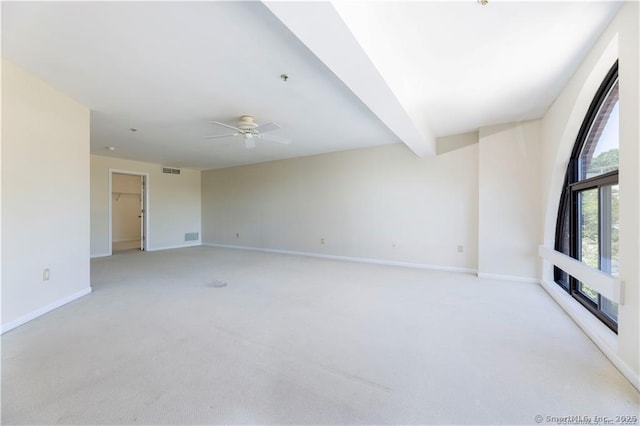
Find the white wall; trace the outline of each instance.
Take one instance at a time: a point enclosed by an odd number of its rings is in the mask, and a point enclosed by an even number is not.
[[[640,110],[639,66],[640,36],[639,31],[640,11],[638,2],[626,2],[542,120],[542,147],[541,200],[543,204],[543,239],[546,246],[553,247],[558,205],[569,157],[579,129],[590,103],[603,79],[615,60],[619,57],[620,99],[620,277],[624,284],[624,304],[619,307],[618,337],[597,322],[592,322],[589,316],[582,318],[579,313],[584,311],[565,293],[555,291],[557,287],[553,282],[552,266],[545,261],[542,272],[543,285],[570,313],[578,323],[636,386],[640,386],[640,352],[639,348],[640,324],[640,150],[639,146],[640,136],[639,122]]]
[[[415,263],[475,270],[477,262],[477,144],[436,157],[418,158],[402,144],[341,152],[203,172],[202,200],[203,204],[203,242]],[[457,245],[464,246],[464,252],[458,254]]]
[[[148,203],[147,210],[148,219],[147,240],[147,250],[153,250],[198,245],[199,241],[185,241],[185,233],[194,232],[201,233],[201,172],[197,170],[181,169],[181,175],[162,173],[162,165],[101,156],[91,155],[91,256],[109,256],[109,201],[111,197],[109,190],[110,169],[142,173],[148,173],[147,190]]]
[[[536,120],[518,124],[510,124],[481,128],[479,135],[479,237],[479,249],[478,270],[479,276],[503,276],[535,282],[538,278],[537,257],[540,229],[539,172],[540,122]]]
[[[2,230],[2,330],[6,331],[68,301],[90,292],[89,253],[89,110],[80,104],[9,62],[2,59]],[[44,268],[50,268],[50,281],[43,281]]]

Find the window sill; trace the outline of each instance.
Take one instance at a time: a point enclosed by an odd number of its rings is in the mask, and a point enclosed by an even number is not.
[[[583,331],[605,354],[615,365],[614,357],[617,358],[618,346],[618,339],[617,335],[577,301],[555,282],[550,282],[543,280],[540,284],[550,295],[576,323]]]
[[[636,389],[640,391],[640,376],[621,359],[618,355],[618,336],[598,319],[594,316],[557,284],[552,281],[541,280],[540,284],[547,292],[575,322],[578,326],[593,342],[622,374]]]

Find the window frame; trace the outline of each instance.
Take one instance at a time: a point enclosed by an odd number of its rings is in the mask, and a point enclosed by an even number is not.
[[[618,171],[614,171],[605,174],[574,183],[569,185],[571,201],[570,212],[570,235],[569,239],[570,249],[570,256],[578,260],[579,258],[581,239],[579,238],[580,234],[580,221],[577,219],[579,215],[579,194],[584,191],[597,189],[598,199],[598,256],[599,270],[602,256],[603,238],[602,226],[605,209],[602,208],[602,192],[601,188],[618,184]],[[601,300],[602,296],[598,293],[598,302],[596,303],[580,291],[580,281],[569,275],[569,282],[570,294],[611,329],[617,333],[617,323],[605,313],[601,311]]]
[[[597,91],[591,103],[580,128],[571,155],[565,176],[562,193],[560,200],[556,224],[555,249],[568,255],[575,259],[579,259],[580,247],[580,222],[578,218],[580,213],[578,203],[580,192],[596,188],[598,192],[598,249],[599,267],[601,262],[603,213],[602,204],[602,187],[618,185],[618,170],[608,172],[600,175],[579,180],[579,164],[584,147],[587,142],[591,130],[611,90],[618,81],[618,61],[616,61],[607,74]],[[599,319],[608,327],[617,334],[618,324],[600,309],[602,296],[598,293],[598,303],[594,302],[580,291],[580,281],[569,275],[558,267],[554,267],[554,281],[582,305]],[[568,230],[568,241],[565,235]]]

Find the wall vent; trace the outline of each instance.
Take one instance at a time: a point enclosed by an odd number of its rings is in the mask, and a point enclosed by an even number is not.
[[[198,241],[199,239],[199,233],[197,232],[192,232],[190,233],[185,233],[185,241]]]
[[[163,167],[162,172],[166,174],[175,174],[180,175],[181,171],[180,169],[171,168],[165,167]]]

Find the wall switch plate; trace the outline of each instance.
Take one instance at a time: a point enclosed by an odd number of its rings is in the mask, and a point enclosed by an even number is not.
[[[48,281],[50,278],[50,272],[49,268],[45,268],[43,271],[42,278],[43,281]]]
[[[462,245],[458,245],[457,247],[457,251],[458,253],[462,253],[463,251],[463,247]]]

